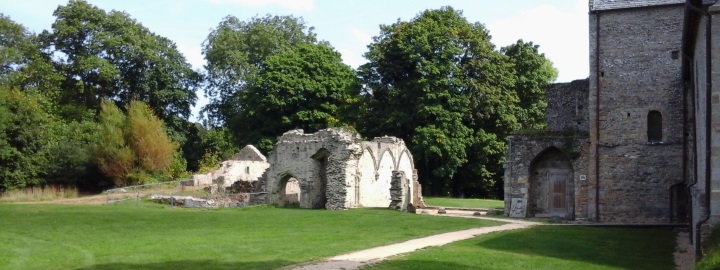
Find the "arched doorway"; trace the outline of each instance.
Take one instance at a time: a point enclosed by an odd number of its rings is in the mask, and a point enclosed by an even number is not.
[[[574,209],[574,193],[573,172],[572,164],[565,154],[555,147],[551,147],[540,153],[532,162],[530,168],[530,190],[528,216],[543,217],[554,217],[571,219]]]
[[[287,175],[281,179],[280,184],[280,199],[278,202],[278,207],[299,207],[300,203],[301,196],[301,192],[299,183],[298,179],[290,175]]]
[[[327,198],[327,166],[328,160],[330,153],[327,149],[321,148],[312,156],[314,167],[313,183],[315,192],[311,202],[312,208],[319,209],[326,208]]]

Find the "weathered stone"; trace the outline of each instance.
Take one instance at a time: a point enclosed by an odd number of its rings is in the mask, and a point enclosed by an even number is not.
[[[473,216],[481,216],[484,214],[482,212],[478,211],[477,211],[473,213]]]
[[[437,211],[438,214],[446,214],[446,209],[443,207],[439,207]]]
[[[672,191],[683,178],[683,165],[688,166],[691,162],[683,163],[683,144],[689,144],[682,131],[693,126],[685,126],[683,116],[695,112],[694,108],[683,110],[683,100],[702,102],[701,98],[691,96],[683,97],[683,85],[697,85],[690,81],[682,82],[682,63],[679,51],[683,46],[683,23],[685,7],[681,1],[653,1],[640,6],[626,6],[630,1],[590,1],[613,3],[590,12],[590,79],[555,85],[545,93],[548,105],[546,112],[547,130],[541,133],[510,136],[508,142],[509,148],[505,171],[505,213],[512,217],[544,217],[554,219],[578,219],[602,222],[646,223],[669,222],[673,211],[684,208],[677,203],[680,192]],[[707,110],[701,108],[695,125],[700,127]],[[687,70],[697,69],[701,65],[693,64]],[[698,145],[698,152],[704,151],[707,147]],[[698,165],[702,157],[698,155]]]
[[[345,209],[355,207],[379,207],[404,208],[407,204],[421,199],[416,192],[418,186],[408,180],[416,178],[412,156],[402,140],[394,137],[379,137],[369,142],[363,142],[358,134],[344,129],[332,128],[306,135],[302,130],[292,130],[279,137],[276,145],[268,159],[270,166],[262,178],[261,186],[267,190],[270,202],[282,206],[290,204],[292,199],[287,192],[289,183],[297,180],[299,188],[297,195],[298,207],[305,208]],[[394,172],[397,179],[394,188],[392,181]]]
[[[238,181],[253,182],[258,180],[269,166],[266,157],[260,153],[253,145],[246,145],[240,152],[228,160],[221,162],[220,168],[208,174],[194,175],[193,180],[195,186],[206,186],[214,183],[221,187],[229,187],[234,183]]]
[[[153,201],[164,204],[168,204],[173,206],[177,206],[191,208],[211,208],[219,206],[216,201],[196,198],[189,196],[174,196],[158,195],[154,195],[149,198]]]
[[[405,211],[407,211],[409,213],[416,213],[416,207],[413,207],[415,206],[411,204],[407,204],[406,207]]]

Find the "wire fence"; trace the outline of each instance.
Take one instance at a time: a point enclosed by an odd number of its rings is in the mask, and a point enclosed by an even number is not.
[[[179,180],[115,188],[104,191],[106,198],[106,204],[115,203],[132,200],[137,204],[144,198],[148,198],[151,201],[172,206],[195,208],[241,207],[265,204],[267,203],[267,192],[235,192],[235,188],[225,187],[219,183],[203,186],[195,186],[192,178]]]

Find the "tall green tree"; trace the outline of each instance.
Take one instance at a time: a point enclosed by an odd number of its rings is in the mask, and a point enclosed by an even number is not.
[[[0,86],[0,190],[19,189],[29,186],[44,184],[43,177],[47,170],[48,154],[45,148],[51,140],[52,118],[43,108],[42,100],[14,89],[10,89],[5,86]]]
[[[299,128],[312,132],[325,128],[343,125],[342,110],[353,95],[353,87],[357,85],[354,71],[342,61],[340,54],[328,45],[322,44],[301,44],[296,47],[268,57],[261,65],[257,76],[249,85],[248,91],[243,92],[240,96],[242,104],[238,114],[228,123],[228,127],[238,136],[250,142],[258,144],[259,148],[267,152],[272,149],[277,136],[289,130]]]
[[[62,102],[86,107],[99,112],[102,99],[114,99],[124,106],[132,100],[139,100],[148,104],[161,119],[168,120],[177,117],[187,119],[190,114],[190,108],[196,100],[195,92],[202,80],[198,72],[194,71],[172,41],[151,32],[124,12],[116,11],[107,12],[82,0],[71,0],[68,4],[57,8],[53,14],[56,18],[50,31],[44,31],[40,36],[45,50],[58,57],[56,64],[64,76]]]
[[[545,108],[548,106],[545,98],[545,90],[549,88],[552,82],[557,78],[558,72],[553,66],[552,62],[539,52],[539,46],[531,42],[525,42],[521,39],[515,43],[502,48],[501,51],[504,55],[508,56],[513,66],[513,71],[515,79],[515,90],[520,102],[520,112],[517,116],[524,130],[537,130],[542,129],[545,125]]]
[[[246,91],[260,70],[263,63],[268,57],[295,47],[300,44],[317,42],[315,34],[312,27],[307,27],[302,19],[291,16],[276,16],[269,15],[262,17],[256,17],[246,21],[242,21],[233,16],[225,17],[209,35],[203,46],[203,53],[207,62],[207,83],[206,94],[210,99],[209,103],[203,110],[204,114],[210,119],[213,126],[221,126],[241,110],[241,106],[245,106],[241,99],[241,93]]]
[[[502,144],[503,137],[496,135],[519,128],[515,114],[518,110],[518,98],[512,88],[514,81],[511,65],[505,56],[495,50],[487,30],[481,23],[469,23],[460,12],[450,7],[444,7],[437,10],[426,10],[408,22],[399,21],[391,25],[382,25],[380,33],[368,47],[369,51],[364,56],[370,61],[359,69],[369,110],[364,127],[373,135],[387,134],[401,137],[408,143],[420,170],[421,180],[428,186],[431,194],[446,194],[453,191],[454,181],[465,181],[461,179],[454,179],[459,168],[467,163],[470,155],[479,160],[488,160],[490,155],[468,151],[490,145],[494,148]],[[478,174],[489,173],[485,167],[476,170]]]
[[[41,45],[36,35],[30,32],[23,26],[13,21],[8,17],[0,13],[0,84],[5,86],[23,91],[36,93],[41,95],[50,102],[47,109],[53,111],[57,111],[57,98],[60,92],[59,86],[63,78],[60,72],[57,71],[48,54],[41,50]]]

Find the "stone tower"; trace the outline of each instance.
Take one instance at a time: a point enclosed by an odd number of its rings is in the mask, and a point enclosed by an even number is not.
[[[590,0],[590,24],[589,133],[591,143],[588,171],[588,218],[599,222],[668,223],[673,212],[671,195],[683,180],[683,91],[681,74],[682,64],[680,52],[682,45],[683,20],[685,7],[683,0]]]

